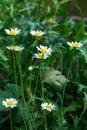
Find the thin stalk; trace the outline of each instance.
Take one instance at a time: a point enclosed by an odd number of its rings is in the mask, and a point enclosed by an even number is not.
[[[18,89],[17,78],[16,67],[15,56],[15,52],[13,52],[13,62],[14,72],[14,76],[16,87],[16,91],[17,97],[18,99]]]
[[[42,95],[43,100],[44,98],[44,84],[42,82],[42,71],[40,66],[40,79],[41,83]],[[42,62],[41,61],[41,63],[42,63]]]
[[[23,85],[22,75],[21,66],[20,56],[20,53],[18,53],[18,57],[17,58],[19,71],[20,77],[20,84],[22,91],[22,95],[25,102],[24,90]]]
[[[36,95],[36,94],[38,83],[39,78],[40,74],[41,61],[40,62],[38,68],[38,72],[36,81],[35,92],[35,97]]]
[[[31,73],[30,71],[30,75],[29,84],[28,91],[29,95],[28,93],[30,99],[31,97],[32,99],[32,95],[31,86],[32,85],[31,78]]]
[[[63,54],[61,49],[60,51],[60,59],[61,69],[61,73],[63,69]]]
[[[31,106],[31,104],[29,100],[29,104],[28,105],[29,107],[28,114],[29,112],[28,117],[28,124],[29,130],[32,130],[31,120],[32,116],[31,115],[31,111],[29,110],[33,110],[31,108],[32,105],[33,107],[34,105],[33,101]],[[29,97],[30,100],[32,97],[31,86],[31,71],[30,73],[30,78],[28,83],[29,85],[27,90],[28,92],[27,93]]]
[[[81,114],[75,127],[77,127],[78,126],[80,122],[82,117],[86,111],[86,107],[85,105]]]
[[[22,118],[23,116],[23,121],[25,126],[25,130],[29,130],[27,128],[26,121],[25,121],[23,112],[21,112]],[[22,102],[20,106],[22,110],[22,108],[21,105],[22,107]]]
[[[22,81],[21,60],[20,60],[20,53],[18,53],[18,55],[16,55],[17,61],[18,62],[19,74],[20,74],[20,85],[22,90],[22,96],[23,96],[24,105],[27,105],[26,101],[25,101],[25,96],[24,96],[23,80]],[[26,130],[28,130],[26,121],[25,120],[23,115],[24,124],[25,124],[25,128],[26,128]],[[28,113],[27,109],[26,109],[27,112]],[[27,108],[27,107],[26,107]]]
[[[59,8],[59,4],[57,4],[56,7],[54,15],[55,17],[57,13]]]
[[[45,110],[44,112],[44,116],[45,126],[45,130],[48,130],[47,125],[46,114]]]
[[[75,49],[73,49],[72,58],[70,64],[70,68],[69,66],[68,72],[66,78],[66,82],[67,84],[68,77],[69,79],[69,74],[70,74],[73,61],[73,58],[75,53]],[[61,118],[62,116],[62,122],[63,120],[63,108],[64,98],[66,86],[67,85],[65,84],[63,88],[62,100],[60,101],[62,101],[61,104],[61,109],[62,113]]]
[[[12,119],[11,112],[11,108],[10,111],[10,122],[11,130],[13,130]]]
[[[31,106],[29,101],[29,109],[28,120],[29,130],[32,130],[31,119],[31,110],[30,112]]]

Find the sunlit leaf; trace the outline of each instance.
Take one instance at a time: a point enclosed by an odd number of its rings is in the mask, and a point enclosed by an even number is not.
[[[60,71],[53,69],[49,69],[47,70],[46,71],[44,81],[45,82],[53,86],[60,86],[68,81],[68,79],[65,79],[67,78],[63,75],[62,75],[61,71]]]

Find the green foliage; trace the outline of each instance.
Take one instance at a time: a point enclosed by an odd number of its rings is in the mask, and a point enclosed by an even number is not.
[[[75,17],[79,19],[75,19],[71,16],[68,16],[69,12],[66,9],[68,3],[71,4],[71,0],[20,0],[4,0],[0,2],[0,63],[0,130],[9,130],[12,125],[13,130],[87,130],[86,110],[87,112],[87,41],[86,24],[83,17],[77,17]],[[44,53],[41,59],[35,58],[35,54],[43,50],[38,49],[39,45],[46,46],[48,47],[44,49],[46,49],[50,47],[52,50],[51,54],[47,52],[48,58],[43,60]],[[2,100],[3,101],[10,98],[15,98],[18,102],[14,109],[8,108],[2,104]],[[43,103],[52,103],[56,108],[50,112],[46,107],[46,110],[42,109],[41,104]],[[17,28],[22,31],[15,36],[13,31],[10,35],[6,34],[5,29]],[[33,35],[30,32],[33,30],[40,30],[44,32],[44,35],[38,37]],[[67,43],[72,42],[79,42],[83,45],[80,47],[70,47]],[[23,47],[25,48],[21,50],[15,50],[14,46]],[[77,5],[79,12],[83,16],[82,11]],[[8,45],[13,47],[11,49],[7,49]],[[73,4],[74,0],[72,0]],[[49,104],[47,107],[49,108]]]
[[[67,82],[68,82],[68,78],[67,80],[64,75],[62,75],[60,71],[53,69],[49,69],[45,71],[47,72],[46,73],[44,77],[45,77],[44,80],[44,82],[50,84],[52,86],[57,86],[61,87],[62,85],[63,84]]]
[[[81,49],[79,49],[81,53],[84,57],[86,64],[87,62],[87,47],[83,47],[85,46],[81,47]]]

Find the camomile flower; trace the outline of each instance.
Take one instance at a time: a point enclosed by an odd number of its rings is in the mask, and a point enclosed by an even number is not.
[[[38,53],[34,54],[34,57],[38,59],[46,59],[50,56],[47,54],[45,54],[41,52],[42,53]]]
[[[52,50],[53,49],[46,47],[48,46],[43,46],[41,44],[39,48],[38,46],[36,47],[40,52],[45,54],[45,53],[49,55],[51,54]]]
[[[20,51],[24,49],[24,47],[15,46],[11,45],[12,46],[7,46],[7,49],[13,51]]]
[[[38,31],[33,30],[35,31],[31,31],[30,34],[36,36],[36,37],[40,37],[40,36],[44,35],[44,32],[37,30]]]
[[[17,106],[18,101],[17,100],[13,98],[8,98],[10,99],[7,99],[3,101],[2,100],[2,105],[3,105],[7,108],[8,107],[13,108]]]
[[[19,34],[21,30],[20,30],[16,28],[15,29],[11,28],[12,29],[5,29],[6,34],[10,35],[14,35],[12,36]]]
[[[45,109],[51,112],[51,111],[55,109],[55,106],[50,103],[42,103],[41,105],[42,109]]]
[[[81,43],[76,41],[77,42],[68,42],[67,44],[72,48],[78,48],[82,46],[82,44]]]

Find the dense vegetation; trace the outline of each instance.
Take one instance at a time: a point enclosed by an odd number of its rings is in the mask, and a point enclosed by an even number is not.
[[[69,11],[66,7],[67,4],[71,4],[71,0],[20,0],[4,0],[0,2],[0,130],[37,130],[87,130],[87,112],[86,114],[87,106],[87,41],[86,24],[84,21],[84,16],[77,2],[80,20],[76,20],[70,17]],[[74,0],[72,0],[73,4]]]

